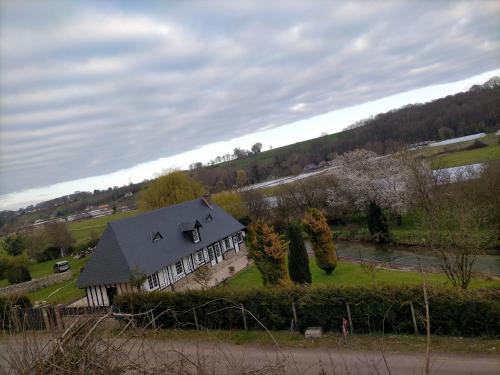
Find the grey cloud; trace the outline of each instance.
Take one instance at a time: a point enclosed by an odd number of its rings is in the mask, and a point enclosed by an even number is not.
[[[109,172],[273,126],[278,126],[337,109],[428,85],[462,79],[500,66],[500,4],[496,2],[339,2],[265,2],[155,3],[87,2],[83,5],[63,0],[43,3],[7,2],[1,4],[0,81],[2,95],[0,101],[0,194]]]

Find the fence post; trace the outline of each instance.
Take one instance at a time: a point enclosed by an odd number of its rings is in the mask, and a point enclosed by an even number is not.
[[[193,313],[195,322],[196,330],[199,330],[199,328],[197,316],[195,308],[193,306]]]
[[[297,313],[296,309],[295,302],[292,302],[292,309],[294,322],[294,326],[298,326],[298,320]]]
[[[242,313],[243,320],[245,332],[246,331],[248,330],[246,316],[244,306],[243,304],[240,304],[240,306]]]
[[[48,315],[48,310],[47,306],[45,306],[40,308],[42,315],[46,331],[51,331],[51,326],[50,321]]]
[[[415,313],[412,301],[410,301],[410,306],[412,317],[412,319],[414,327],[415,335],[418,335],[418,328],[416,320]]]
[[[351,313],[349,304],[347,302],[346,305],[348,316],[350,328],[352,334],[354,334],[354,328],[353,326]]]
[[[21,324],[19,316],[19,312],[20,310],[18,306],[13,306],[10,311],[11,315],[11,321],[13,324],[15,333],[16,332],[21,332]]]
[[[63,320],[61,314],[61,309],[63,305],[61,304],[59,304],[54,307],[54,311],[57,325],[58,329],[62,330],[64,329],[64,325]]]

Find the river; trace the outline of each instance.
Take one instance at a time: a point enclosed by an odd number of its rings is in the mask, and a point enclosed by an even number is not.
[[[363,242],[341,241],[335,241],[335,248],[340,259],[345,258],[381,262],[387,264],[387,266],[401,266],[418,267],[420,261],[423,267],[439,267],[441,263],[440,258],[434,253],[428,250],[422,249],[415,251],[410,248],[400,247],[389,245],[382,245]],[[478,271],[496,275],[500,275],[500,256],[496,255],[478,255],[473,268]],[[306,247],[309,251],[311,248],[310,244],[306,242]]]

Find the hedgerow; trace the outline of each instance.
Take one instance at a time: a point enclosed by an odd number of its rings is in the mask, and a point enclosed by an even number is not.
[[[118,296],[115,307],[121,312],[136,313],[152,311],[153,315],[149,314],[143,316],[145,321],[150,321],[154,315],[156,327],[171,328],[175,327],[194,328],[196,323],[204,328],[219,329],[245,329],[241,307],[244,306],[247,329],[256,329],[287,330],[293,325],[293,303],[297,316],[299,329],[303,330],[311,326],[321,326],[328,331],[340,331],[343,317],[348,319],[347,304],[349,304],[354,331],[358,333],[380,332],[395,333],[413,333],[414,329],[410,305],[410,301],[414,308],[419,331],[424,333],[424,300],[421,288],[415,287],[334,287],[310,287],[268,288],[240,291],[220,288],[202,291],[140,293]],[[435,334],[450,335],[500,337],[500,289],[463,291],[449,288],[428,288],[430,307],[431,332]]]

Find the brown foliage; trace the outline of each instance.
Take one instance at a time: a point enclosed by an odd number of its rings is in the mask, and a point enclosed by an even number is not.
[[[305,214],[303,219],[304,229],[309,236],[312,243],[315,256],[318,267],[324,270],[328,275],[336,268],[337,262],[336,252],[333,243],[333,236],[329,226],[325,217],[318,209],[310,208]]]
[[[274,231],[273,227],[260,220],[257,220],[248,227],[249,233],[247,237],[248,255],[255,263],[262,275],[264,285],[276,285],[283,286],[290,283],[286,267],[285,259],[288,251],[288,243],[278,234]]]

